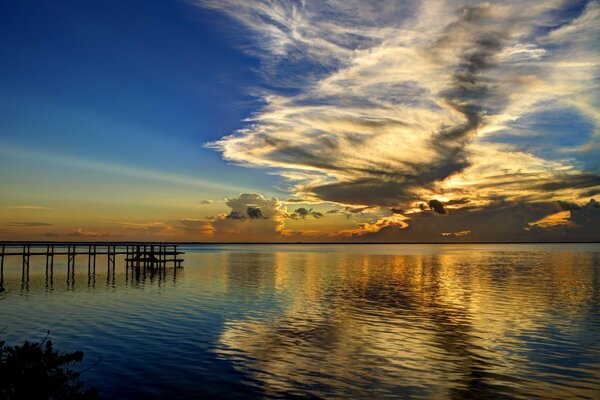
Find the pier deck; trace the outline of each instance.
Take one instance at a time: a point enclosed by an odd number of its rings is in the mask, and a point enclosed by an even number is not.
[[[96,269],[96,256],[106,256],[108,271],[114,274],[116,255],[124,255],[126,269],[148,270],[164,269],[171,265],[175,268],[180,268],[184,259],[178,256],[186,254],[178,249],[181,244],[157,242],[0,242],[0,291],[3,291],[5,257],[21,257],[24,276],[29,274],[30,256],[46,256],[46,271],[52,273],[54,266],[54,256],[67,256],[67,274],[74,274],[76,259],[87,255],[88,272]]]

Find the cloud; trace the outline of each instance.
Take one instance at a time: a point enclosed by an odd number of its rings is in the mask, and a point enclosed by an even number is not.
[[[324,217],[324,214],[321,212],[316,211],[312,211],[311,214],[314,218],[319,219]]]
[[[286,203],[302,203],[306,201],[305,199],[300,199],[290,198],[285,200]]]
[[[8,222],[4,223],[5,226],[18,227],[36,227],[47,226],[51,226],[51,224],[43,222]]]
[[[164,233],[172,231],[173,227],[170,225],[163,222],[143,222],[139,223],[125,222],[116,222],[120,225],[125,229],[130,230],[147,232],[152,233]]]
[[[214,233],[214,229],[211,223],[205,219],[184,218],[179,220],[182,229],[188,234],[197,234],[210,235]]]
[[[313,218],[318,219],[325,217],[323,216],[325,215],[321,212],[315,211],[314,212],[312,208],[308,209],[304,207],[300,207],[300,208],[295,209],[293,213],[289,215],[289,218],[294,219],[306,219],[306,217],[312,216]]]
[[[540,202],[530,203],[499,200],[481,207],[464,207],[450,212],[443,218],[436,218],[433,211],[425,210],[406,215],[405,226],[389,225],[363,233],[360,237],[362,241],[390,241],[394,242],[413,241],[435,242],[441,241],[600,241],[597,227],[600,222],[600,205],[593,199],[584,205],[570,211],[563,211],[557,202]],[[358,231],[353,233],[354,237],[359,237]]]
[[[247,209],[246,213],[250,219],[262,219],[263,217],[261,209],[258,207],[252,206],[248,206]]]
[[[443,232],[442,231],[441,236],[446,237],[452,237],[450,236],[459,237],[466,236],[470,234],[472,232],[468,230],[464,230],[466,231],[452,232]]]
[[[344,215],[348,218],[349,218],[355,215],[363,215],[363,213],[374,208],[374,206],[370,206],[356,207],[347,206],[338,212]]]
[[[50,210],[50,208],[41,206],[33,205],[20,205],[16,206],[12,206],[8,208],[12,208],[15,209],[34,210]]]
[[[228,213],[222,213],[217,216],[210,222],[211,226],[214,231],[214,235],[218,240],[247,241],[257,241],[272,240],[281,238],[283,234],[284,224],[284,220],[287,214],[283,208],[281,202],[275,198],[267,198],[260,194],[254,193],[242,193],[238,197],[226,199],[225,203],[230,209]]]
[[[198,203],[204,205],[211,204],[214,202],[211,200],[200,200]]]
[[[90,230],[88,229],[78,228],[77,230],[70,232],[48,232],[44,233],[44,237],[55,238],[104,238],[121,237],[118,234],[101,231]]]
[[[118,235],[106,232],[101,231],[87,230],[80,228],[77,229],[77,230],[71,233],[71,236],[78,237],[117,237]]]
[[[387,217],[382,217],[371,223],[361,223],[357,225],[357,228],[342,231],[336,234],[337,236],[348,237],[358,237],[367,236],[370,234],[375,234],[381,231],[388,229],[401,230],[406,228],[409,226],[407,222],[408,218],[400,214],[394,214]]]
[[[600,148],[600,48],[600,5],[590,0],[580,13],[563,12],[570,5],[560,0],[526,3],[514,0],[499,2],[359,1],[302,2],[222,0],[197,2],[201,6],[211,8],[232,17],[252,40],[244,48],[262,60],[261,72],[268,89],[255,91],[266,104],[251,117],[243,128],[207,146],[222,152],[225,159],[244,166],[270,168],[288,181],[295,198],[338,203],[342,206],[365,206],[410,209],[433,198],[443,203],[443,209],[491,205],[499,194],[513,202],[575,199],[581,201],[600,186],[600,174],[592,161]],[[542,115],[556,113],[562,106],[577,110],[593,129],[590,135],[575,131],[585,144],[570,145],[561,137],[551,138],[541,127],[525,123],[523,131],[536,132],[556,151],[549,155],[530,150],[515,139],[511,124],[535,113]]]
[[[580,207],[578,204],[566,201],[559,201],[561,200],[557,201],[557,202],[562,211],[575,211],[580,209]]]
[[[428,202],[428,204],[431,210],[438,214],[446,214],[446,211],[444,207],[444,204],[438,200],[434,199],[433,199]]]

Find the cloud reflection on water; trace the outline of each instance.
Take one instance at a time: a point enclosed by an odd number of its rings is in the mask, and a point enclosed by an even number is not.
[[[365,395],[371,390],[383,396],[398,394],[420,397],[487,398],[494,397],[511,398],[591,396],[600,388],[600,349],[588,340],[598,333],[598,319],[594,317],[592,331],[588,325],[590,313],[598,312],[598,268],[586,266],[586,257],[576,253],[547,254],[481,251],[455,254],[399,256],[377,255],[263,253],[231,254],[227,258],[227,293],[241,302],[256,297],[275,300],[275,311],[253,312],[244,318],[228,320],[220,338],[221,354],[235,363],[236,368],[263,383],[267,395],[302,394],[308,392],[317,396],[334,393],[340,397]],[[587,341],[592,347],[579,347]]]

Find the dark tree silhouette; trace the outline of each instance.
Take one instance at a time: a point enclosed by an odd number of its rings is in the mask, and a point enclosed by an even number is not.
[[[40,343],[36,343],[25,341],[24,345],[7,346],[4,341],[0,341],[0,398],[9,400],[32,399],[99,399],[98,389],[85,389],[83,383],[79,379],[80,373],[67,368],[69,364],[81,362],[84,355],[81,351],[70,353],[60,353],[54,350],[51,341],[47,335]]]

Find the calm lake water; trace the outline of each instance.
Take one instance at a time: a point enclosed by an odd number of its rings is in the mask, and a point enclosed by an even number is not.
[[[233,398],[458,398],[600,398],[600,245],[553,245],[270,245],[186,246],[184,267],[161,274],[132,276],[126,273],[123,259],[118,259],[115,276],[107,275],[106,259],[99,258],[95,277],[87,275],[87,257],[81,257],[73,282],[67,280],[66,259],[57,256],[51,283],[46,280],[44,257],[32,258],[29,280],[22,281],[20,258],[7,258],[4,274],[5,292],[0,295],[0,338],[14,344],[42,338],[49,328],[54,345],[63,350],[81,350],[86,353],[82,369],[100,359],[99,363],[81,376],[87,385],[99,387],[105,398],[147,398],[215,396]]]

